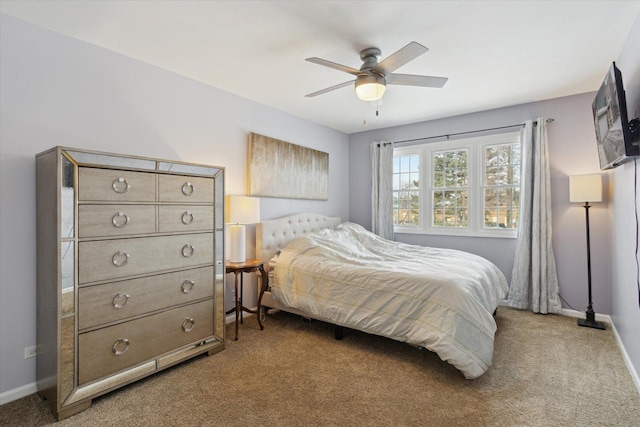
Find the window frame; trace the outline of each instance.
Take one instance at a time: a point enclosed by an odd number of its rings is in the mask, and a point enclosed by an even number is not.
[[[401,234],[423,234],[451,236],[508,238],[517,238],[517,228],[486,228],[484,220],[484,191],[486,187],[485,182],[485,147],[509,144],[520,144],[521,162],[522,160],[522,149],[520,131],[497,134],[464,138],[406,146],[394,147],[394,156],[418,155],[420,159],[419,209],[420,221],[420,226],[394,225],[394,232]],[[432,174],[434,162],[434,156],[435,152],[460,150],[466,149],[469,155],[467,162],[468,198],[467,202],[468,216],[468,227],[433,227],[433,189]],[[520,193],[522,190],[522,162],[520,172]],[[519,215],[523,214],[520,208]]]

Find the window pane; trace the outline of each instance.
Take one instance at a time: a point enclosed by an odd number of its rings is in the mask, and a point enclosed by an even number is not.
[[[392,182],[393,190],[399,190],[400,188],[400,175],[398,174],[394,174],[392,179],[394,180]]]
[[[419,171],[419,156],[415,155],[410,157],[410,170],[413,171]]]
[[[467,185],[467,175],[466,170],[459,170],[457,176],[457,186],[459,187],[463,187]]]
[[[410,157],[400,157],[400,172],[402,173],[411,171],[410,170]]]
[[[433,194],[433,206],[437,208],[444,207],[445,203],[445,197],[444,192],[440,191],[434,191]]]
[[[434,183],[433,187],[440,188],[444,187],[444,175],[443,171],[434,171]]]
[[[485,153],[485,164],[488,165],[495,166],[497,162],[497,151],[495,147],[491,146],[490,146],[486,148]]]
[[[442,209],[435,209],[434,211],[433,224],[435,226],[443,226],[444,224],[444,213]]]
[[[410,174],[406,173],[402,173],[404,174],[400,174],[400,183],[399,190],[409,189],[409,182]]]
[[[456,201],[456,207],[461,208],[466,208],[467,206],[467,202],[468,198],[467,196],[467,192],[463,191],[459,191],[457,194]]]
[[[512,194],[512,205],[514,208],[520,206],[520,192],[518,188],[514,188]]]
[[[512,212],[511,221],[509,226],[507,227],[510,228],[518,228],[519,210],[520,209],[513,209]]]
[[[485,227],[488,228],[492,228],[497,227],[497,220],[498,220],[496,211],[495,210],[485,209],[485,214],[484,212],[485,220]]]
[[[457,182],[455,173],[453,169],[445,169],[445,187],[451,187],[456,186]]]
[[[513,184],[519,186],[520,184],[520,180],[521,172],[520,165],[513,165],[512,168],[512,174]]]
[[[497,181],[497,175],[498,169],[494,167],[486,167],[485,170],[485,185],[491,186],[492,185],[496,185]]]
[[[416,172],[412,172],[414,173],[410,173],[409,180],[409,187],[412,188],[419,188],[419,174]]]
[[[502,207],[508,206],[510,201],[510,197],[508,197],[508,189],[505,188],[501,188],[497,190],[497,196],[498,194],[497,201],[497,206]]]

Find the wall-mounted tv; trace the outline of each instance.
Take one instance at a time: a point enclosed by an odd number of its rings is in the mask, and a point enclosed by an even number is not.
[[[601,170],[614,168],[640,154],[639,126],[640,122],[637,118],[633,120],[628,121],[626,100],[621,72],[613,62],[592,104],[593,113],[600,165]]]

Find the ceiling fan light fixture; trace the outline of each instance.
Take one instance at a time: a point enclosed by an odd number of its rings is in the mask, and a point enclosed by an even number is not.
[[[356,78],[355,89],[358,98],[364,101],[375,101],[383,97],[386,87],[386,81],[384,77],[372,75],[361,75]]]

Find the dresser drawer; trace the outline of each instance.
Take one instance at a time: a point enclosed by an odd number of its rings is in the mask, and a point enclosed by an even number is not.
[[[186,303],[213,296],[214,282],[214,272],[213,267],[204,267],[177,272],[80,288],[78,295],[79,330],[116,321],[169,307],[174,305]]]
[[[134,275],[153,273],[172,269],[185,268],[214,263],[214,244],[213,233],[136,238],[96,241],[79,242],[78,271],[80,284],[128,277]]]
[[[78,208],[78,233],[79,237],[120,236],[135,234],[155,233],[155,206],[145,205],[80,205]]]
[[[213,206],[179,206],[159,206],[159,232],[179,232],[198,231],[213,230],[214,226],[213,214]]]
[[[213,300],[210,300],[174,309],[79,335],[79,347],[78,380],[80,384],[105,376],[152,358],[179,347],[193,343],[213,335]]]
[[[167,175],[159,175],[159,200],[165,202],[200,203],[200,202],[213,203],[214,197],[214,180],[210,178]]]
[[[155,190],[155,174],[149,173],[115,170],[79,167],[78,192],[78,199],[81,201],[155,201],[156,197]]]

